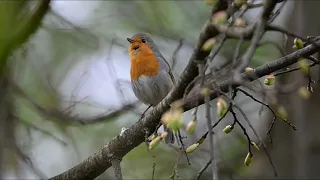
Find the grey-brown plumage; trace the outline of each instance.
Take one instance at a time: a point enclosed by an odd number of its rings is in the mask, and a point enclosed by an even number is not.
[[[142,48],[142,46],[146,47],[152,50],[153,59],[154,57],[159,65],[158,72],[154,75],[142,75],[137,79],[132,79],[131,77],[131,82],[133,91],[137,98],[145,104],[155,106],[159,104],[167,95],[173,87],[175,83],[175,80],[170,68],[169,64],[160,52],[149,35],[145,33],[137,33],[127,40],[132,44],[136,44],[131,49],[129,48],[131,55],[138,58],[142,55],[149,57],[151,53],[147,54],[145,49]],[[169,133],[165,139],[165,143],[174,143],[174,136],[172,131],[165,126],[164,125],[164,129]],[[144,68],[150,67],[146,64],[142,64],[142,66],[146,66]]]

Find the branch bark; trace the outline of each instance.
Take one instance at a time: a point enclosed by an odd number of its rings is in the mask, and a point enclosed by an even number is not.
[[[320,45],[320,40],[317,40],[314,45],[309,45],[306,47],[288,55],[278,59],[274,61],[272,61],[264,65],[260,66],[256,68],[251,72],[247,72],[240,74],[242,80],[253,81],[259,78],[269,74],[287,67],[291,65],[296,63],[300,57],[306,57],[311,55],[319,51],[319,48],[315,47]],[[183,107],[185,111],[194,108],[199,101],[200,105],[204,103],[204,96],[199,93],[197,93],[189,97],[184,101],[184,105]],[[228,92],[230,84],[231,84],[233,89],[234,88],[241,86],[241,82],[232,81],[232,79],[230,78],[224,82],[219,85],[218,88],[223,92]],[[213,99],[217,97],[219,93],[217,91],[213,90],[210,93],[210,98]],[[206,76],[205,84],[209,83],[213,80],[217,80],[210,76]],[[197,92],[201,92],[198,90],[194,91],[193,89],[192,91]]]
[[[114,171],[115,176],[117,180],[123,180],[121,169],[121,165],[120,164],[121,160],[116,158],[111,161],[112,163],[112,164]]]
[[[179,92],[183,91],[182,87],[185,88],[187,84],[183,84],[185,81],[190,82],[188,72],[195,73],[196,69],[189,67],[184,72],[180,81],[170,94],[149,114],[142,120],[138,122],[125,131],[122,136],[118,135],[96,153],[91,156],[90,157],[73,168],[59,175],[52,178],[52,180],[69,179],[93,179],[102,173],[111,166],[111,158],[115,155],[118,157],[122,157],[134,148],[143,142],[145,138],[145,129],[152,133],[159,122],[162,113],[169,108],[169,104],[178,98]],[[241,74],[242,79],[252,81],[286,67],[296,63],[299,57],[309,56],[320,50],[314,45],[310,45],[304,48],[286,56],[256,68],[253,72],[245,73]],[[204,97],[198,92],[196,95],[186,98],[184,106],[183,105],[185,111],[189,110],[195,107],[199,104],[204,104]],[[240,83],[234,82],[230,79],[219,85],[219,88],[224,92],[228,92],[230,83],[233,88],[240,86]],[[216,91],[211,91],[210,95],[210,99],[215,99],[218,95]],[[212,77],[207,77],[205,81],[210,81]],[[317,40],[316,45],[320,46],[320,40]]]
[[[112,158],[115,157],[121,158],[133,149],[145,141],[146,132],[153,132],[160,121],[161,116],[166,110],[170,108],[170,104],[174,101],[181,98],[184,93],[185,89],[188,85],[198,74],[198,70],[195,61],[204,61],[208,53],[201,50],[202,46],[206,40],[219,34],[219,31],[213,27],[208,20],[199,38],[198,43],[188,64],[181,76],[180,79],[176,85],[162,102],[157,105],[148,115],[125,131],[121,135],[119,134],[97,152],[73,168],[61,174],[51,178],[51,180],[72,179],[82,180],[93,179],[100,175],[107,169],[112,166]],[[302,49],[279,59],[256,68],[253,72],[240,74],[241,79],[252,81],[276,71],[296,63],[299,57],[312,55],[318,51],[315,45],[310,45]],[[195,95],[188,97],[184,100],[184,111],[189,110],[199,105],[204,103],[204,97],[197,92]],[[239,82],[234,82],[230,79],[219,85],[220,90],[226,92],[229,90],[229,85],[231,84],[233,88],[237,87],[241,85]],[[211,14],[218,11],[227,9],[228,5],[226,1],[220,1],[220,4],[214,8]],[[218,93],[213,90],[210,93],[210,98],[211,100],[217,97]],[[210,82],[213,77],[207,76],[206,81]],[[320,40],[314,43],[318,46],[320,45]]]
[[[198,74],[198,69],[195,60],[200,60],[204,61],[206,56],[210,53],[201,50],[204,43],[209,39],[218,35],[220,33],[212,26],[210,21],[208,21],[199,37],[197,45],[186,68],[180,77],[180,79],[164,100],[155,107],[148,115],[125,131],[122,134],[115,137],[96,153],[92,155],[78,165],[67,171],[61,174],[51,178],[51,180],[62,180],[66,179],[83,180],[93,179],[101,174],[112,165],[111,163],[112,157],[118,157],[120,158],[124,156],[133,149],[145,141],[145,132],[153,133],[160,120],[161,116],[166,110],[170,108],[170,104],[174,101],[181,98],[184,93],[185,89],[188,85]],[[228,5],[227,1],[221,1],[218,5],[213,8],[211,15],[212,15],[216,12],[227,9]]]

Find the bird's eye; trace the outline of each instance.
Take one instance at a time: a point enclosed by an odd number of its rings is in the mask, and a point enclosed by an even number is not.
[[[141,39],[142,43],[146,43],[146,40],[145,39]]]

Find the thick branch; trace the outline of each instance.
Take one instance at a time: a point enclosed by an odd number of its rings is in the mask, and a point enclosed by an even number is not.
[[[142,120],[138,122],[124,132],[122,136],[118,135],[101,149],[100,150],[78,165],[64,173],[50,179],[93,179],[99,175],[111,166],[110,159],[114,154],[118,157],[122,157],[131,150],[143,142],[144,142],[145,130],[152,132],[158,123],[161,115],[165,110],[169,108],[169,102],[172,102],[177,96],[174,91],[178,91],[179,90],[179,86],[174,88],[174,90],[167,98]],[[310,45],[302,49],[279,59],[266,64],[255,69],[253,72],[240,74],[242,78],[251,81],[296,63],[299,57],[305,56],[309,56],[317,52],[318,50],[314,45]],[[184,106],[184,111],[189,110],[197,106],[198,102],[203,105],[204,101],[203,96],[198,93],[195,95],[186,99]],[[240,86],[242,84],[236,83],[232,83],[231,78],[220,85],[219,88],[226,93],[229,89],[229,84],[232,84],[233,88]],[[211,91],[210,98],[212,99],[216,98],[218,94],[214,91]],[[320,46],[320,40],[315,43]],[[183,77],[187,77],[185,70]],[[186,86],[181,85],[181,80],[179,85],[184,87]],[[206,80],[211,81],[208,77]]]
[[[208,22],[205,26],[203,31],[200,35],[198,43],[190,60],[179,81],[164,100],[157,106],[144,118],[119,135],[114,138],[96,153],[91,156],[90,157],[71,169],[50,179],[75,179],[79,180],[90,179],[94,179],[111,166],[112,157],[118,157],[120,158],[124,156],[134,148],[141,144],[145,139],[146,132],[153,133],[160,120],[161,115],[169,108],[172,102],[182,97],[185,89],[190,82],[198,75],[198,71],[195,60],[203,61],[208,54],[209,53],[201,51],[201,48],[205,41],[212,37],[216,36],[219,32]],[[310,45],[296,52],[257,68],[253,72],[241,74],[242,79],[251,81],[296,63],[298,58],[302,56],[308,56],[317,52],[317,48],[313,45]],[[198,93],[195,95],[185,99],[184,109],[185,111],[204,103],[203,96]],[[222,91],[227,92],[229,89],[229,84],[232,84],[233,88],[240,86],[240,83],[233,83],[230,79],[218,86]],[[219,8],[212,10],[215,11],[224,10],[227,8],[227,4],[220,4]],[[216,91],[211,91],[210,99],[213,99],[217,97]],[[315,42],[320,46],[320,41]]]
[[[287,67],[297,62],[299,57],[304,57],[309,56],[317,52],[320,49],[317,49],[315,45],[316,45],[319,46],[320,44],[320,40],[319,40],[315,42],[317,44],[313,45],[310,45],[306,47],[288,55],[266,64],[258,67],[251,72],[247,72],[240,75],[242,79],[249,81],[253,81],[259,78],[269,74]],[[185,99],[184,110],[188,110],[194,108],[197,104],[198,103],[203,104],[204,102],[204,97],[200,94],[200,90],[196,90],[197,94],[193,93],[193,95]],[[229,85],[231,84],[233,89],[237,87],[242,85],[241,84],[237,82],[233,82],[232,79],[229,79],[218,86],[219,89],[223,92],[228,92],[229,90]],[[211,91],[210,98],[213,99],[217,97],[219,93],[216,91]],[[212,81],[212,77],[208,76],[206,78],[206,83],[210,83]],[[200,87],[196,87],[194,88],[198,88]]]
[[[216,29],[212,27],[211,22],[207,22],[199,38],[198,43],[188,64],[181,76],[180,79],[175,86],[163,101],[156,106],[148,115],[123,132],[121,136],[119,135],[114,138],[96,153],[89,157],[78,165],[67,171],[61,174],[51,178],[51,180],[71,179],[82,180],[94,179],[111,166],[111,157],[118,157],[120,158],[124,156],[133,149],[145,141],[145,136],[146,132],[150,133],[154,132],[155,128],[159,124],[161,115],[168,109],[170,108],[170,104],[174,101],[181,98],[184,93],[185,89],[192,80],[198,75],[198,71],[195,60],[204,60],[208,53],[201,50],[204,43],[210,38],[220,34]],[[226,10],[228,7],[227,1],[224,1],[214,8],[212,13],[222,10]]]
[[[262,13],[262,18],[265,22],[268,21],[271,14],[273,10],[277,3],[277,0],[264,0],[263,12]]]

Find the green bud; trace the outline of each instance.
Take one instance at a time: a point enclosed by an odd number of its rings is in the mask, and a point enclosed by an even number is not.
[[[216,43],[216,39],[215,38],[211,38],[209,39],[203,44],[202,49],[204,51],[211,51],[211,50],[215,44]]]
[[[293,45],[292,47],[294,50],[298,50],[299,49],[295,46],[297,45]]]
[[[268,86],[270,86],[274,84],[275,80],[275,76],[272,74],[268,75],[267,75],[264,81],[264,84]]]
[[[246,10],[248,8],[248,4],[243,4],[240,8],[240,10]]]
[[[210,94],[210,89],[208,88],[204,88],[201,90],[201,94],[204,96],[209,96]]]
[[[191,121],[190,121],[187,125],[186,129],[188,133],[189,134],[193,134],[196,128],[197,121],[195,119]]]
[[[155,139],[158,135],[157,134],[153,134],[152,133],[151,140]]]
[[[198,143],[201,144],[205,141],[206,137],[202,137],[199,141]]]
[[[275,96],[271,95],[273,96],[270,96],[269,100],[270,104],[275,106],[276,105],[278,104],[278,100]]]
[[[182,126],[183,125],[182,118],[183,109],[180,107],[176,106],[177,104],[172,106],[171,110],[168,111],[163,114],[161,118],[161,122],[169,128],[173,130],[174,131],[178,131]]]
[[[172,118],[173,117],[171,112],[169,111],[168,111],[164,113],[161,118],[161,122],[165,125],[169,124],[171,122]]]
[[[180,99],[175,101],[171,104],[171,108],[173,109],[177,109],[175,110],[181,109],[183,111],[181,108],[182,107],[184,103],[183,100]]]
[[[298,50],[303,48],[304,47],[303,42],[300,38],[295,38],[294,41],[294,49]]]
[[[306,59],[302,58],[301,57],[298,61],[298,64],[300,68],[300,71],[307,75],[309,74],[309,68],[308,61]]]
[[[224,133],[228,134],[229,133],[232,131],[234,127],[232,125],[228,125],[223,129]]]
[[[220,11],[216,13],[215,13],[212,19],[212,23],[215,25],[227,23],[228,21],[228,16],[226,12],[224,11]]]
[[[152,140],[149,145],[149,150],[151,150],[155,148],[160,144],[161,138],[162,137],[158,136]]]
[[[311,86],[307,86],[307,90],[310,92],[313,92],[313,88]]]
[[[219,118],[223,117],[225,115],[227,111],[227,105],[226,101],[221,98],[218,98],[217,107],[217,114]]]
[[[189,153],[187,154],[194,152],[197,148],[199,145],[199,143],[196,143],[191,145],[186,149],[186,153]]]
[[[245,72],[249,72],[253,71],[253,68],[249,67],[246,67],[245,70]]]
[[[247,4],[247,0],[235,0],[234,2],[237,8],[239,8],[243,5]]]
[[[277,111],[278,116],[284,120],[287,120],[288,115],[286,109],[282,106],[278,106]]]
[[[256,143],[252,141],[251,144],[256,150],[260,150]]]
[[[248,153],[244,161],[244,163],[247,167],[248,166],[251,164],[253,155],[249,152]]]
[[[167,125],[169,129],[170,128],[172,130],[177,132],[182,126],[183,125],[182,118],[177,118],[179,119],[174,119]]]
[[[299,94],[301,98],[305,99],[309,99],[311,95],[310,91],[306,90],[308,89],[304,87],[300,87],[298,91],[298,95]]]

